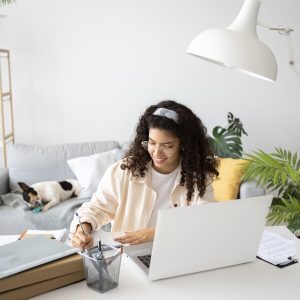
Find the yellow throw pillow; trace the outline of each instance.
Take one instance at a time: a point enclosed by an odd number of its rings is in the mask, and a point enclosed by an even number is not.
[[[240,159],[224,158],[220,158],[218,172],[219,170],[219,180],[215,179],[213,183],[212,182],[214,192],[215,200],[219,201],[230,200],[236,199],[238,195],[239,189],[245,169],[248,164],[246,160]]]

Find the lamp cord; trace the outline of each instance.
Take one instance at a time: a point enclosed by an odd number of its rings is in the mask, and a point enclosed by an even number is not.
[[[286,35],[288,43],[289,51],[289,64],[295,74],[299,79],[300,77],[300,71],[297,69],[296,64],[298,64],[300,60],[300,56],[295,58],[294,51],[294,42],[291,31],[288,33]]]
[[[291,28],[283,25],[275,26],[271,26],[262,21],[257,20],[257,25],[262,27],[267,28],[270,30],[276,31],[280,34],[286,35],[288,44],[289,52],[289,64],[295,74],[299,79],[300,77],[300,70],[297,69],[296,66],[300,61],[300,56],[296,58],[294,56],[294,41],[292,35],[293,31],[295,30]]]

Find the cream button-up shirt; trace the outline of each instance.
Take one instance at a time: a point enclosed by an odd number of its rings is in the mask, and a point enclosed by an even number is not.
[[[81,222],[87,222],[91,224],[93,231],[98,231],[104,225],[112,221],[112,231],[132,231],[147,228],[153,210],[156,197],[156,192],[151,186],[151,172],[146,172],[145,177],[134,177],[131,172],[120,168],[122,161],[119,161],[108,168],[99,184],[96,192],[92,197],[91,201],[83,203],[77,212],[80,216]],[[203,197],[199,197],[196,190],[189,204],[186,198],[187,191],[185,187],[180,185],[181,167],[179,169],[171,195],[171,207],[175,207],[201,204],[210,202],[214,202],[214,196],[212,186],[213,185],[209,184]],[[71,233],[75,233],[78,223],[78,219],[74,216],[70,229]],[[148,171],[151,167],[151,161],[148,166]]]

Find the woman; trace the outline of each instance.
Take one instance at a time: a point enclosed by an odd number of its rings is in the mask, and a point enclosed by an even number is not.
[[[214,200],[211,183],[214,177],[218,175],[217,162],[210,148],[206,129],[199,118],[187,107],[173,101],[163,101],[155,105],[149,106],[139,120],[134,139],[127,152],[124,159],[114,164],[108,168],[90,202],[86,203],[77,211],[83,226],[84,232],[78,224],[78,218],[74,218],[70,228],[73,233],[72,244],[76,247],[85,248],[92,245],[92,238],[89,232],[99,230],[102,225],[112,222],[112,231],[122,231],[126,234],[115,240],[125,244],[137,244],[153,240],[157,215],[159,209],[181,206],[196,205]]]

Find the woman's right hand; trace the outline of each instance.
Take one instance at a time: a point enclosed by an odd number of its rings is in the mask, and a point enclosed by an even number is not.
[[[77,226],[77,229],[71,241],[73,246],[77,248],[83,249],[90,248],[93,244],[93,238],[91,234],[90,233],[92,229],[91,224],[88,223],[84,223],[82,224],[84,231],[83,233],[81,226]],[[87,235],[84,234],[86,233]]]

